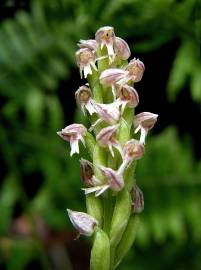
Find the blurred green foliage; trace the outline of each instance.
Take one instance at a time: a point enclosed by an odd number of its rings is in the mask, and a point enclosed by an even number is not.
[[[189,85],[193,100],[201,105],[201,72],[199,52],[199,45],[201,33],[200,1],[192,0],[151,0],[147,1],[135,0],[86,1],[64,0],[31,0],[30,5],[30,12],[19,10],[14,18],[0,22],[0,94],[3,100],[0,113],[1,122],[0,127],[0,148],[4,178],[0,187],[1,220],[0,225],[0,263],[5,262],[9,270],[25,269],[25,265],[34,258],[38,258],[43,269],[50,269],[40,238],[36,235],[31,239],[20,240],[12,234],[13,214],[17,204],[21,205],[22,210],[29,218],[34,227],[35,214],[41,216],[50,230],[61,231],[71,226],[67,221],[65,209],[68,205],[71,209],[84,210],[84,197],[80,191],[79,168],[79,157],[67,158],[68,150],[65,143],[58,139],[55,132],[65,126],[64,115],[57,91],[60,81],[72,76],[71,70],[74,65],[74,54],[78,40],[90,38],[101,25],[113,25],[121,37],[136,40],[135,44],[131,44],[131,49],[138,53],[154,51],[173,40],[178,40],[179,46],[170,73],[167,88],[169,98],[174,101],[184,86]],[[145,158],[138,165],[136,177],[145,194],[145,209],[141,219],[141,225],[137,240],[137,249],[129,253],[127,262],[121,269],[133,269],[133,264],[138,269],[167,269],[187,269],[200,270],[201,230],[201,199],[200,195],[201,181],[201,163],[194,161],[190,139],[179,141],[176,127],[168,127],[160,134],[148,139]],[[40,188],[31,196],[27,195],[25,186],[34,186],[34,181]],[[80,115],[77,110],[75,118],[80,121]],[[11,6],[13,1],[7,1]]]

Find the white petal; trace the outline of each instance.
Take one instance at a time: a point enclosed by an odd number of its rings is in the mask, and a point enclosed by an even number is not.
[[[144,144],[145,144],[145,139],[147,135],[148,131],[147,129],[141,128],[140,142]]]
[[[97,68],[94,62],[92,61],[91,60],[90,64],[94,69],[95,70],[97,71]]]
[[[134,133],[136,134],[141,128],[140,124],[135,130]]]
[[[94,124],[93,123],[89,129],[90,133],[95,127],[95,126],[103,121],[102,119],[97,119]]]
[[[101,187],[103,188],[99,191],[95,192],[95,197],[98,197],[99,196],[107,190],[110,186],[109,185],[105,185]]]
[[[91,116],[93,113],[96,113],[96,111],[91,102],[89,101],[85,106],[85,107]]]
[[[87,64],[84,68],[84,78],[88,78],[87,77],[88,74],[92,74],[92,72],[90,64],[88,66]]]
[[[108,145],[109,149],[109,150],[111,154],[113,158],[114,156],[114,152],[113,151],[112,144],[110,144]]]
[[[71,156],[75,153],[79,153],[79,147],[78,140],[73,140],[71,141],[70,142],[71,149],[70,156]]]

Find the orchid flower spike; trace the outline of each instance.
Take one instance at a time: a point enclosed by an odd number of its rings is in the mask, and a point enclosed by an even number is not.
[[[128,78],[127,76],[127,81],[131,80],[131,81],[135,82],[139,82],[142,78],[145,68],[144,64],[143,63],[143,62],[138,59],[135,58],[131,60],[128,64],[126,68],[126,71],[130,72],[129,73]]]
[[[98,47],[98,45],[96,41],[97,40],[91,39],[87,40],[80,40],[78,44],[77,45],[81,48],[87,48],[93,51],[97,51]]]
[[[80,87],[79,88],[75,93],[76,102],[80,105],[83,112],[85,115],[85,108],[89,113],[91,115],[96,112],[93,105],[94,102],[92,98],[92,93],[90,89],[90,88],[85,85]]]
[[[78,229],[79,234],[83,235],[90,236],[94,233],[95,230],[98,225],[98,221],[93,217],[92,216],[87,214],[83,212],[71,211],[73,210],[67,209],[68,214],[71,222],[76,229],[77,231]]]
[[[85,145],[84,138],[83,138],[85,135],[87,131],[85,127],[81,124],[73,124],[66,127],[60,131],[57,132],[58,135],[63,139],[69,142],[70,142],[71,149],[70,156],[71,156],[75,153],[79,153],[79,141],[81,140],[83,144],[84,145]]]
[[[120,104],[117,102],[112,102],[114,103],[104,104],[98,103],[94,103],[94,105],[93,105],[96,111],[96,112],[99,116],[98,120],[92,125],[91,126],[89,130],[92,131],[96,125],[104,121],[109,124],[112,125],[116,124],[120,117],[120,113],[119,108]]]
[[[144,144],[135,139],[131,139],[124,145],[123,150],[124,159],[123,159],[126,166],[132,162],[134,160],[136,160],[141,159],[144,154]]]
[[[115,147],[120,153],[123,158],[123,155],[122,148],[116,137],[117,136],[117,132],[119,125],[119,124],[115,125],[109,126],[105,128],[104,128],[100,131],[96,137],[96,139],[100,146],[104,147],[108,147],[111,154],[114,157],[113,147]]]
[[[116,56],[122,60],[126,60],[130,57],[131,53],[130,49],[126,41],[119,37],[116,37],[115,39],[114,48],[116,55]]]
[[[137,214],[141,213],[144,209],[144,200],[143,191],[135,184],[132,189],[131,191],[132,203],[132,207],[133,213],[137,213]]]
[[[140,130],[141,130],[140,141],[141,143],[145,144],[145,139],[149,130],[152,129],[157,120],[158,116],[158,114],[154,114],[149,112],[142,112],[144,113],[137,114],[135,117],[134,121],[135,133],[136,133]]]
[[[118,97],[117,101],[122,105],[121,110],[121,114],[123,114],[124,110],[126,105],[131,108],[135,108],[138,105],[139,101],[139,97],[137,91],[132,87],[127,85],[123,85],[118,87],[117,88],[117,97]]]
[[[82,48],[78,50],[75,55],[76,56],[76,60],[78,67],[79,65],[80,71],[80,75],[82,79],[82,73],[84,73],[84,78],[87,78],[88,74],[92,74],[92,68],[97,71],[97,68],[95,64],[96,60],[96,52],[91,50],[88,48]]]
[[[114,60],[115,56],[114,47],[115,37],[114,28],[109,26],[104,26],[106,27],[100,27],[102,28],[98,29],[95,35],[96,42],[100,45],[101,49],[103,49],[104,45],[106,46],[108,53],[109,57],[109,61],[111,64]]]

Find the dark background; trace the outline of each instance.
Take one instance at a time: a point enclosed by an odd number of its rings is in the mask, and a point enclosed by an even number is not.
[[[144,63],[146,68],[143,80],[135,85],[140,97],[140,103],[135,112],[148,111],[159,114],[158,121],[147,141],[146,157],[139,163],[136,173],[139,185],[144,189],[145,209],[141,219],[141,225],[135,246],[119,269],[187,269],[199,270],[201,262],[201,204],[200,195],[201,173],[200,113],[201,101],[200,32],[201,34],[200,3],[192,0],[180,1],[95,1],[52,1],[0,1],[0,64],[1,124],[0,139],[1,179],[0,190],[1,214],[0,237],[0,269],[87,269],[89,258],[89,240],[84,238],[73,242],[75,232],[66,217],[65,209],[69,207],[79,211],[85,210],[84,197],[80,190],[78,157],[68,158],[69,150],[56,136],[56,131],[75,121],[84,121],[74,101],[74,91],[85,82],[80,80],[78,70],[75,65],[74,54],[79,39],[94,38],[94,33],[101,25],[113,25],[117,36],[124,37],[131,47],[132,57],[139,57]]]

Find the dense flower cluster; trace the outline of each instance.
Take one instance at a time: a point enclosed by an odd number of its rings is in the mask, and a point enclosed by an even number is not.
[[[91,123],[91,127],[88,129],[81,124],[73,124],[56,133],[63,139],[70,142],[71,152],[71,156],[75,153],[79,153],[79,142],[81,141],[86,148],[90,148],[88,140],[90,133],[91,143],[93,142],[93,148],[99,150],[98,158],[93,152],[91,156],[92,161],[80,159],[81,177],[83,185],[82,190],[85,192],[86,196],[93,195],[95,204],[95,198],[101,196],[103,202],[105,199],[104,194],[110,190],[110,195],[114,197],[118,202],[118,197],[125,189],[130,193],[129,197],[132,213],[139,213],[143,210],[144,204],[142,191],[137,186],[134,179],[130,186],[126,177],[128,171],[135,166],[135,162],[143,156],[145,148],[145,142],[148,132],[154,125],[157,120],[158,115],[148,112],[144,112],[134,115],[134,108],[139,104],[139,96],[133,85],[142,79],[145,68],[143,62],[135,58],[127,62],[131,54],[128,44],[122,38],[116,37],[113,27],[107,26],[99,29],[95,35],[95,39],[86,40],[82,40],[78,43],[79,49],[75,55],[77,64],[80,70],[80,75],[88,80],[88,83],[80,87],[75,94],[76,101],[85,115],[87,115]],[[67,210],[71,221],[80,234],[90,235],[98,228],[104,228],[96,218],[95,216],[79,212]],[[104,154],[106,157],[106,163],[102,162]],[[117,208],[116,205],[113,214],[113,219]],[[111,242],[115,237],[110,235]],[[102,213],[103,218],[106,219],[104,215],[105,209]],[[128,222],[131,214],[129,211]],[[135,135],[140,131],[140,135]]]

